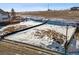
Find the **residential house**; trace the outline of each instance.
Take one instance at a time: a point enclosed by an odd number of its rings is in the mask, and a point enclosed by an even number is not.
[[[6,12],[1,9],[0,10],[0,22],[10,21],[9,20],[10,17],[8,12]]]

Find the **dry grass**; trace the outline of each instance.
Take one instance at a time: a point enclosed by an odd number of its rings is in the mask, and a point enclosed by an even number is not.
[[[18,25],[14,26],[8,27],[3,30],[3,32],[8,33],[14,32],[20,30],[21,30],[27,27],[26,25]]]
[[[61,11],[63,10],[58,11],[54,10],[56,11],[40,11],[28,12],[24,12],[18,13],[16,14],[25,15],[29,15],[38,16],[42,16],[48,18],[60,18],[71,19],[75,19],[79,20],[79,11],[73,11],[65,10]]]
[[[51,39],[55,39],[53,40],[59,43],[59,44],[63,44],[64,40],[65,38],[66,40],[66,36],[57,32],[53,30],[48,29],[46,30],[37,30],[34,34],[34,36],[37,36],[39,38],[44,38],[42,37],[46,36]]]

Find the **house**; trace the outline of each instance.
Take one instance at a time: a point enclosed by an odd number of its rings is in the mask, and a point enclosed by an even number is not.
[[[10,17],[8,12],[6,12],[1,9],[0,10],[0,22],[3,22],[8,21]]]
[[[79,10],[79,7],[72,7],[71,10]]]

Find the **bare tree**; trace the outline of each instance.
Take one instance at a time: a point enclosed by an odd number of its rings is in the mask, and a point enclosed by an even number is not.
[[[11,10],[11,15],[12,19],[15,19],[16,18],[16,14],[13,8]]]

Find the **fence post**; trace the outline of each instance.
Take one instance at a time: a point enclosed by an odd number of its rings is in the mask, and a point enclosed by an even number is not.
[[[68,46],[67,45],[67,41],[68,29],[68,25],[66,25],[66,40],[64,48],[65,48],[65,56],[67,54]]]

